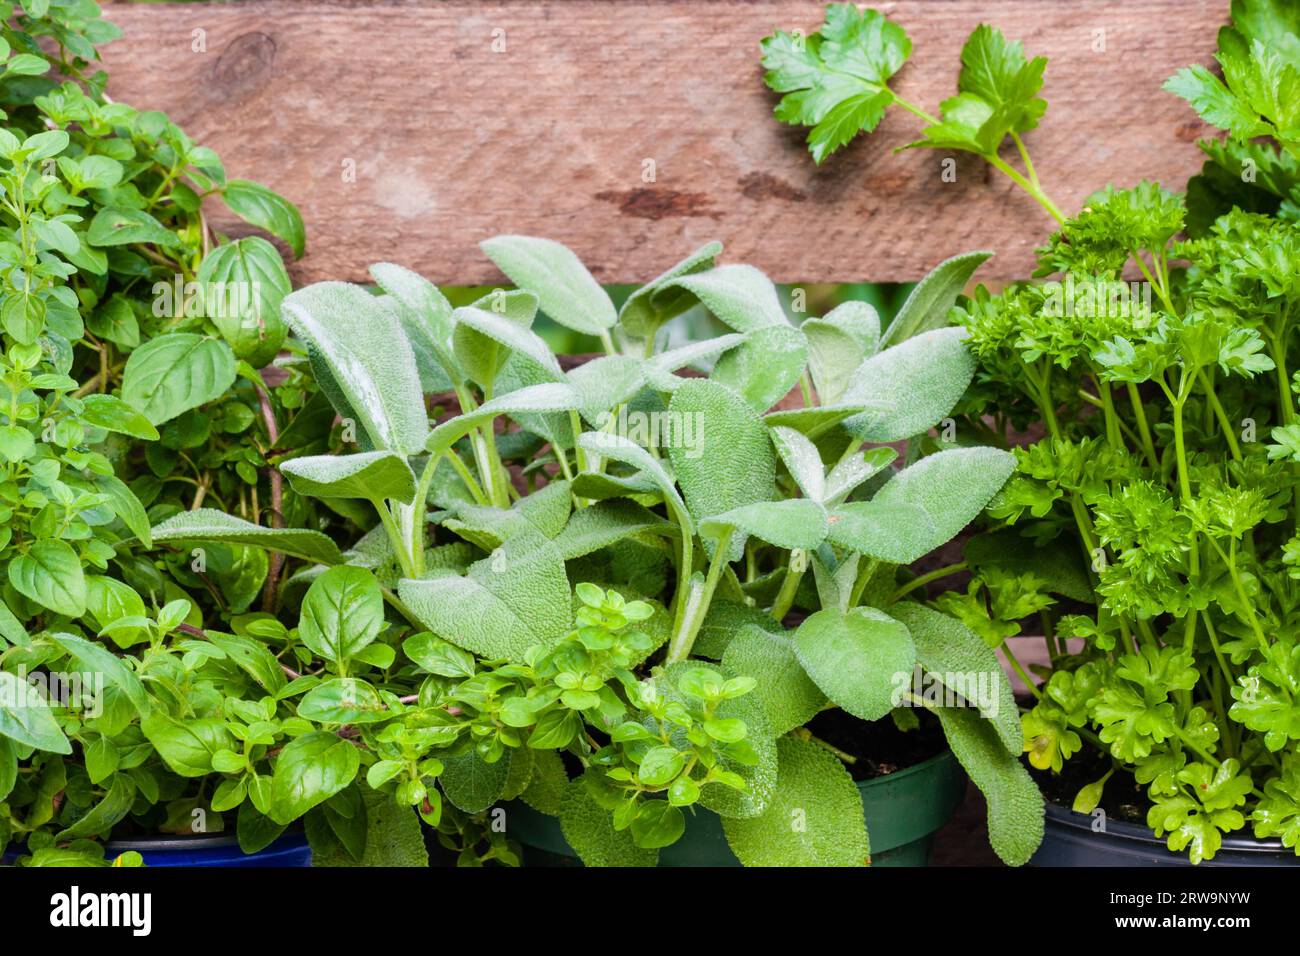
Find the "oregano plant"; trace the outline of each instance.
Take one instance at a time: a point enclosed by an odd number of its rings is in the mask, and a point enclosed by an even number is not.
[[[256,602],[279,611],[277,576],[263,548],[220,543],[184,555],[152,551],[151,523],[207,500],[254,518],[320,522],[291,495],[279,496],[280,474],[267,466],[278,440],[327,446],[331,415],[299,417],[316,390],[311,378],[293,367],[261,374],[285,344],[278,303],[290,286],[279,251],[266,239],[250,236],[229,243],[208,221],[216,200],[302,253],[302,222],[292,204],[258,184],[228,178],[219,159],[158,112],[136,110],[109,97],[96,49],[119,35],[92,0],[58,0],[48,3],[0,3],[0,326],[0,516],[0,848],[31,866],[104,863],[104,839],[113,834],[212,834],[237,830],[246,850],[262,848],[284,830],[264,816],[227,817],[248,789],[268,808],[255,777],[237,774],[236,750],[254,761],[305,728],[302,723],[281,724],[274,695],[294,669],[244,632],[239,616]]]

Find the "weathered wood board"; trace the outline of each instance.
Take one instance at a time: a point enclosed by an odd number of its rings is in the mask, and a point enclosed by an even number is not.
[[[547,236],[572,245],[602,282],[646,280],[706,240],[723,240],[726,260],[751,262],[782,282],[914,280],[945,256],[980,247],[997,252],[982,277],[1024,276],[1051,220],[1008,181],[969,156],[958,158],[956,183],[942,181],[943,152],[891,150],[916,137],[918,120],[898,110],[874,134],[816,168],[803,146],[804,131],[776,124],[758,60],[758,41],[774,28],[814,30],[823,19],[820,2],[671,0],[449,0],[445,2],[348,2],[324,0],[257,0],[235,4],[107,5],[126,37],[106,48],[113,97],[141,108],[165,109],[199,141],[218,150],[232,176],[261,180],[300,204],[308,229],[308,253],[295,267],[296,280],[361,279],[372,260],[400,261],[440,283],[493,282],[501,276],[476,248],[479,240],[505,231]],[[1043,126],[1026,137],[1045,187],[1068,214],[1095,188],[1153,178],[1180,189],[1201,163],[1195,140],[1209,132],[1186,105],[1159,87],[1182,64],[1209,62],[1229,0],[902,0],[875,4],[909,30],[915,52],[895,82],[901,94],[933,111],[954,90],[961,43],[977,22],[989,22],[1049,59],[1044,94],[1050,105]]]

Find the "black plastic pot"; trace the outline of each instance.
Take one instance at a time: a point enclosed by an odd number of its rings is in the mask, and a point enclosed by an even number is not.
[[[1093,830],[1096,823],[1093,817],[1048,802],[1046,811],[1045,832],[1042,844],[1030,862],[1030,866],[1113,867],[1192,866],[1186,854],[1172,853],[1166,846],[1164,839],[1156,837],[1152,830],[1135,824],[1107,819],[1103,829]],[[1276,840],[1259,840],[1237,836],[1224,836],[1221,848],[1213,859],[1198,864],[1203,867],[1242,866],[1300,866],[1300,857]]]

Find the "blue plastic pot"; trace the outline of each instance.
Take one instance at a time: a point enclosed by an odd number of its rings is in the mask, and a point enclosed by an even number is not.
[[[157,838],[109,841],[105,848],[105,858],[111,860],[123,852],[138,851],[147,867],[234,867],[238,868],[291,867],[310,867],[312,862],[311,851],[304,832],[290,832],[283,835],[263,850],[253,854],[244,854],[234,834],[183,838]],[[12,865],[25,851],[11,848],[0,860],[4,865]]]

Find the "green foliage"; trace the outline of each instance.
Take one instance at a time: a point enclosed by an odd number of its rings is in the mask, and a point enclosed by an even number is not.
[[[768,277],[708,244],[628,297],[619,311],[572,252],[549,240],[499,236],[483,248],[520,289],[494,291],[458,308],[425,279],[390,263],[371,270],[380,291],[327,282],[294,292],[273,244],[256,236],[229,243],[209,229],[203,201],[212,196],[301,255],[305,232],[296,208],[264,187],[236,178],[159,113],[139,113],[104,97],[102,76],[87,77],[97,43],[113,36],[90,3],[26,4],[0,82],[7,131],[0,138],[0,254],[16,265],[0,279],[1,557],[0,683],[19,690],[19,673],[83,670],[103,678],[102,709],[54,698],[0,710],[0,838],[26,842],[33,864],[96,859],[84,846],[119,832],[233,831],[251,853],[301,821],[323,862],[371,862],[410,850],[375,838],[380,825],[410,841],[417,815],[464,864],[518,863],[516,848],[488,820],[498,802],[518,797],[560,817],[567,838],[589,864],[649,863],[684,834],[688,813],[719,813],[747,863],[860,864],[869,850],[857,789],[835,755],[800,726],[829,703],[870,720],[911,699],[891,699],[917,659],[910,627],[889,615],[909,577],[898,567],[944,543],[974,519],[1011,470],[1008,455],[926,434],[954,411],[974,364],[962,330],[943,327],[983,253],[950,259],[917,287],[885,334],[871,309],[849,305],[795,327]],[[812,124],[819,159],[880,118],[911,45],[895,24],[843,4],[802,50],[787,36],[767,46],[790,118]],[[1032,127],[1034,66],[994,34],[979,39],[999,61],[963,74],[963,94],[993,102],[1011,133]],[[532,326],[539,310],[563,326],[598,337],[606,355],[568,372]],[[964,757],[991,792],[1004,789],[1002,732],[971,710],[963,734],[989,737]],[[661,351],[661,326],[696,307],[733,331]],[[1260,348],[1236,339],[1215,356],[1224,368],[1260,370]],[[1252,504],[1228,501],[1204,519],[1231,523]],[[784,819],[807,802],[808,828],[786,831]],[[797,631],[780,623],[795,605],[813,612]],[[425,401],[435,390],[455,396],[450,416]],[[917,627],[959,628],[936,610]]]
[[[1147,825],[1195,863],[1214,858],[1224,836],[1253,824],[1258,837],[1288,833],[1290,761],[1283,759],[1300,732],[1292,700],[1300,686],[1294,637],[1296,512],[1294,334],[1300,231],[1282,203],[1293,189],[1285,171],[1294,159],[1293,103],[1299,67],[1291,6],[1263,0],[1233,3],[1233,26],[1220,33],[1221,80],[1199,66],[1183,70],[1165,85],[1230,135],[1227,142],[1204,146],[1212,161],[1182,196],[1153,183],[1098,191],[1039,251],[1039,283],[1016,283],[995,296],[981,290],[956,312],[980,365],[967,405],[968,421],[990,415],[1006,436],[1037,417],[1047,437],[1016,452],[1016,472],[989,509],[1008,529],[966,548],[975,575],[965,594],[942,595],[938,603],[995,647],[1035,617],[1045,632],[1052,666],[1023,725],[1028,762],[1056,773],[1087,743],[1098,746],[1147,792]],[[1090,808],[1102,800],[1107,776],[1081,791],[1075,805]],[[1263,171],[1248,189],[1231,184],[1246,159]],[[1131,269],[1144,277],[1136,297],[1122,277]]]
[[[817,744],[788,736],[778,739],[780,773],[772,799],[762,814],[750,819],[724,819],[724,827],[730,847],[745,866],[859,866],[869,862],[869,840],[863,820],[862,798],[852,778],[839,760]]]
[[[910,536],[915,557],[947,540],[973,519],[1012,468],[1009,456],[994,451],[935,449],[923,434],[952,410],[971,374],[962,331],[939,328],[980,255],[947,262],[908,303],[900,345],[881,353],[879,322],[861,309],[847,308],[822,320],[819,354],[787,319],[771,281],[749,266],[713,266],[718,249],[709,246],[631,296],[617,317],[574,254],[549,241],[505,236],[484,248],[524,290],[492,293],[454,310],[430,283],[394,266],[375,267],[384,296],[330,282],[287,295],[284,310],[338,414],[362,424],[361,451],[345,456],[312,455],[283,464],[300,494],[370,503],[380,523],[357,547],[309,574],[297,631],[255,624],[318,664],[280,690],[317,734],[347,728],[364,748],[355,776],[415,810],[465,862],[516,862],[514,850],[485,823],[498,802],[517,797],[560,817],[566,837],[588,864],[646,864],[679,838],[696,806],[732,821],[766,819],[774,799],[799,800],[826,787],[825,806],[811,811],[827,832],[779,843],[777,854],[799,862],[864,862],[867,845],[857,790],[829,750],[807,743],[801,725],[831,701],[869,720],[898,706],[893,693],[916,659],[907,627],[863,601],[866,578],[881,572],[873,600],[888,606],[898,555],[878,555],[834,526],[859,505],[922,513],[925,540]],[[300,554],[321,544],[313,532],[229,524],[200,511],[153,529],[160,541],[229,540]],[[781,626],[812,555],[850,570],[835,604],[792,633]],[[530,326],[539,306],[562,323],[600,334],[606,354],[567,373]],[[658,326],[696,303],[737,332],[659,352]],[[451,384],[459,409],[429,431],[420,387],[434,379]],[[913,440],[912,466],[892,475],[893,448],[863,446],[870,441]],[[816,401],[807,377],[816,355],[818,382],[843,393],[834,405]],[[881,382],[880,355],[922,376]],[[849,423],[873,412],[892,415],[887,434]],[[803,408],[771,411],[802,381]],[[851,364],[832,357],[826,343],[851,342]],[[813,632],[826,615],[848,624],[819,638]],[[677,373],[696,362],[713,364],[707,377]],[[911,393],[919,381],[938,382],[921,402]],[[321,803],[288,802],[314,820]],[[335,793],[326,781],[312,792],[330,805]],[[359,316],[380,330],[362,342]]]
[[[617,314],[608,296],[573,253],[566,247],[550,240],[520,236],[497,236],[481,244],[484,251],[518,287],[536,296],[539,307],[556,321],[569,328],[590,334],[601,334],[616,324]]]
[[[356,419],[373,449],[415,454],[423,447],[428,431],[415,357],[396,315],[363,289],[343,283],[319,283],[286,296],[283,303],[284,317],[295,334],[307,346],[314,372],[332,401],[347,410],[339,413]]]
[[[281,656],[301,667],[315,660],[283,626],[254,637],[242,616],[258,596],[279,611],[281,563],[260,548],[267,543],[301,559],[337,563],[343,558],[322,529],[335,525],[282,485],[270,462],[287,448],[326,450],[331,422],[313,402],[315,386],[295,358],[277,359],[285,336],[278,306],[290,283],[276,246],[256,236],[229,243],[208,221],[215,199],[302,253],[303,225],[291,203],[257,184],[227,179],[221,160],[158,112],[137,110],[108,96],[97,48],[120,35],[90,0],[3,4],[0,83],[0,274],[0,518],[0,685],[8,692],[0,716],[0,844],[26,843],[28,865],[103,865],[102,840],[111,834],[222,831],[228,814],[251,798],[259,805],[238,824],[246,846],[267,845],[281,828],[267,819],[277,755],[313,728],[292,714]],[[268,515],[312,528],[276,531],[257,524]],[[172,529],[201,547],[174,551]]]
[[[980,718],[977,712],[969,708],[938,708],[937,712],[954,753],[971,779],[983,792],[988,804],[989,841],[1001,859],[1009,865],[1018,866],[1027,862],[1041,841],[1043,830],[1043,799],[1033,781],[1014,753],[1005,748],[992,724]]]
[[[341,563],[341,556],[332,540],[319,532],[302,529],[274,529],[262,527],[216,510],[200,508],[177,514],[153,528],[150,534],[155,542],[229,542],[267,549],[314,562],[331,565]]]
[[[894,693],[899,675],[910,675],[916,662],[916,650],[908,628],[879,610],[872,608],[856,608],[846,613],[829,607],[813,614],[800,625],[793,637],[795,653],[807,674],[830,700],[848,712],[864,720],[879,720],[899,703]]]
[[[809,36],[778,31],[761,41],[766,84],[783,95],[774,112],[780,122],[809,127],[808,146],[816,164],[860,134],[873,132],[890,106],[897,105],[923,121],[922,138],[899,148],[930,148],[973,153],[1007,176],[1060,222],[1063,216],[1044,193],[1021,135],[1034,129],[1046,111],[1047,102],[1039,97],[1047,58],[1027,59],[1019,41],[1010,41],[996,28],[980,23],[963,44],[956,95],[942,102],[937,118],[899,95],[888,84],[912,53],[912,42],[903,28],[875,9],[861,10],[849,3],[827,5],[825,24]],[[1025,167],[1019,172],[999,156],[999,150],[1010,137]],[[917,332],[917,315],[906,314],[893,339],[894,344]],[[917,289],[923,299],[930,291]],[[984,254],[970,253],[965,260]]]
[[[976,517],[1011,474],[1015,464],[1008,453],[992,448],[944,449],[901,471],[870,500],[850,502],[832,510],[831,542],[877,559],[899,564],[910,563],[952,538]]]
[[[904,30],[874,10],[859,11],[853,4],[843,3],[828,5],[822,30],[805,37],[780,31],[762,41],[765,80],[772,89],[785,94],[776,109],[776,117],[783,122],[812,127],[808,140],[810,152],[818,163],[851,140],[859,132],[873,130],[896,97],[886,83],[903,65],[911,52],[911,43]]]
[[[876,407],[849,418],[846,427],[862,440],[882,443],[895,441],[927,431],[939,423],[962,397],[974,373],[974,361],[962,342],[965,337],[962,329],[946,328],[917,335],[867,358],[853,376],[842,396],[844,403]],[[907,402],[897,401],[903,394],[911,397]]]

